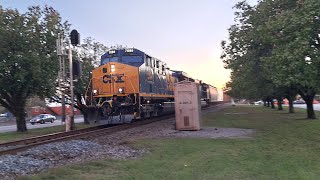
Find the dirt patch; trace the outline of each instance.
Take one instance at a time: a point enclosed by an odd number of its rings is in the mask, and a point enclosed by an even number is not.
[[[181,131],[175,130],[175,123],[174,119],[169,119],[158,122],[138,127],[133,129],[129,129],[112,134],[106,137],[101,137],[94,139],[101,144],[118,145],[124,143],[122,142],[137,140],[135,139],[154,138],[168,137],[177,138],[175,137],[184,138],[210,138],[214,139],[221,138],[252,138],[255,131],[251,129],[231,128],[204,127],[198,131]]]
[[[168,135],[166,136],[173,137],[193,138],[211,138],[215,139],[220,138],[251,138],[254,131],[250,129],[230,128],[221,128],[205,127],[198,131],[176,131],[168,132]]]

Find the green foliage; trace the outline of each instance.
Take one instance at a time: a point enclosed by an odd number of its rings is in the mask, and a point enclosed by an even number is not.
[[[41,8],[37,6],[30,7],[26,13],[20,14],[17,10],[11,9],[4,9],[0,7],[0,66],[0,104],[13,113],[17,118],[18,131],[25,131],[26,129],[24,118],[25,118],[24,109],[27,98],[36,95],[40,97],[45,97],[50,95],[54,92],[55,82],[58,70],[58,62],[56,54],[56,42],[57,34],[64,31],[68,24],[61,22],[61,18],[57,11],[50,7]]]
[[[230,89],[230,94],[237,98],[257,99],[271,96],[273,92],[273,85],[269,77],[270,72],[263,68],[263,63],[258,57],[265,56],[269,56],[272,48],[269,43],[262,43],[261,37],[257,36],[257,28],[264,20],[255,17],[255,8],[249,5],[244,1],[238,3],[235,7],[237,9],[235,21],[235,25],[232,25],[229,30],[229,39],[227,44],[226,40],[222,42],[223,53],[221,57],[224,61],[225,67],[232,70],[231,81],[227,84]]]
[[[273,44],[273,49],[272,56],[264,58],[266,67],[271,68],[276,72],[271,77],[274,83],[278,85],[284,85],[289,86],[293,85],[298,86],[301,90],[312,89],[315,91],[319,86],[319,76],[320,72],[319,65],[319,49],[320,17],[318,10],[320,7],[320,2],[318,1],[306,0],[308,1],[291,1],[280,7],[277,11],[278,14],[259,28],[264,30],[260,33],[264,41],[267,41]],[[267,0],[261,3],[261,9],[270,7],[264,7],[265,4],[272,3],[277,4],[283,2],[279,0],[275,1]]]
[[[228,83],[231,94],[236,94],[243,98],[250,98],[257,97],[270,99],[288,96],[294,97],[297,92],[303,97],[307,104],[308,108],[308,117],[313,119],[315,116],[313,109],[312,102],[314,96],[319,89],[320,79],[320,53],[320,13],[318,10],[320,7],[320,1],[312,0],[260,0],[257,5],[253,7],[248,5],[245,0],[239,3],[234,7],[237,9],[235,23],[229,30],[229,41],[221,43],[224,51],[222,57],[226,65],[225,67],[232,70],[231,82]]]
[[[76,83],[75,84],[75,93],[82,94],[86,94],[86,91],[90,83],[91,77],[91,72],[94,68],[99,66],[100,62],[100,58],[108,49],[107,47],[100,43],[96,41],[92,38],[88,37],[88,38],[84,39],[82,44],[81,45],[79,53],[77,56],[79,56],[81,60],[82,66],[82,75],[78,82]]]

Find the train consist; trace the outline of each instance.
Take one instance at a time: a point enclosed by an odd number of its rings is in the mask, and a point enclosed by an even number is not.
[[[101,62],[100,66],[92,71],[91,90],[91,104],[98,109],[100,118],[108,118],[112,117],[122,122],[134,119],[142,119],[174,112],[174,84],[181,81],[187,80],[199,83],[202,105],[208,105],[221,101],[222,94],[213,86],[194,79],[190,77],[185,73],[181,71],[170,70],[166,63],[143,52],[137,49],[131,48],[123,49],[110,50],[101,56]]]

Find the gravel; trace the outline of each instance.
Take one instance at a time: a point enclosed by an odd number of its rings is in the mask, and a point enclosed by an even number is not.
[[[30,149],[26,151],[21,152],[16,155],[6,155],[0,156],[0,179],[14,179],[18,176],[22,175],[33,174],[47,169],[53,167],[62,166],[68,163],[78,163],[86,161],[96,160],[100,160],[104,158],[120,159],[135,158],[140,157],[149,151],[143,150],[139,150],[133,149],[125,145],[116,145],[112,146],[108,145],[102,145],[98,143],[92,141],[78,140],[70,140],[72,141],[57,142],[38,146]]]
[[[15,155],[2,155],[4,156],[0,156],[0,179],[14,179],[15,174],[16,175],[25,175],[29,173],[43,170],[49,167],[49,162],[47,161],[32,158],[32,157],[19,156]]]
[[[38,159],[43,159],[51,161],[51,163],[55,163],[60,161],[62,159],[70,159],[81,155],[86,153],[88,154],[93,153],[96,151],[101,151],[103,148],[103,146],[99,144],[93,142],[80,140],[70,140],[72,141],[59,142],[42,145],[28,150],[21,153],[19,153],[19,155],[24,156],[29,156]]]

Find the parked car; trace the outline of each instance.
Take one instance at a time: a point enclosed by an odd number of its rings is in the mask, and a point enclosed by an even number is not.
[[[301,100],[297,100],[293,101],[293,104],[305,104],[305,101],[300,99]]]
[[[0,117],[5,118],[7,118],[8,117],[6,113],[2,113],[4,114],[0,114]]]
[[[5,112],[2,114],[0,114],[0,120],[7,120],[5,121],[10,120],[14,120],[15,118],[12,113],[11,114],[8,110],[7,112]]]
[[[33,126],[35,123],[39,123],[44,124],[45,122],[49,122],[53,123],[56,119],[56,117],[50,114],[41,114],[35,117],[30,120],[30,122]]]
[[[263,104],[263,101],[259,100],[261,101],[257,101],[253,103],[256,105],[260,105]]]

